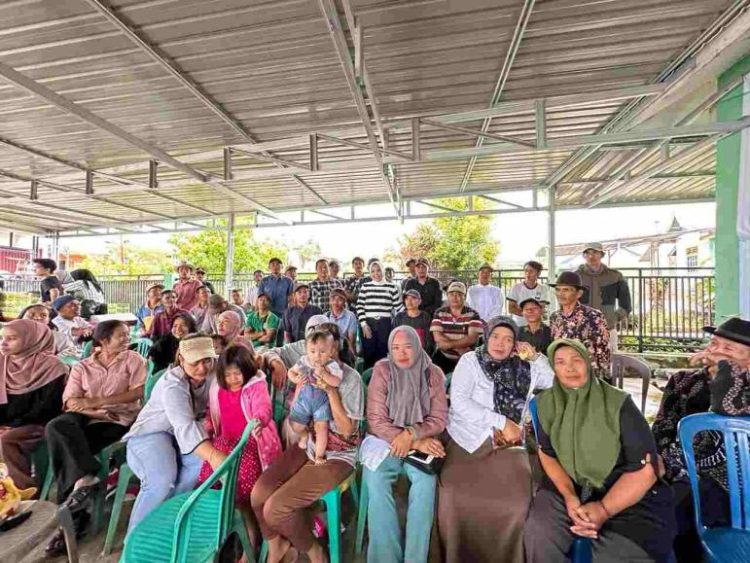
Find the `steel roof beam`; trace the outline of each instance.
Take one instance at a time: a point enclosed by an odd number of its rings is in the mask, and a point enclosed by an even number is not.
[[[535,0],[524,0],[524,2],[509,46],[489,105],[491,107],[499,102],[503,92],[518,51],[535,4]],[[461,184],[462,190],[465,190],[470,180],[477,158],[476,156],[472,156],[465,171]],[[484,134],[489,130],[492,118],[486,118],[482,124],[481,130]],[[479,137],[476,142],[475,148],[480,149],[484,142],[484,137]]]
[[[155,62],[165,70],[205,106],[214,113],[239,135],[249,143],[257,143],[257,141],[238,119],[233,116],[197,83],[187,76],[184,70],[172,59],[148,41],[119,16],[103,0],[84,0],[102,15]],[[265,158],[276,165],[285,168],[289,165],[283,161],[269,153],[264,153]],[[305,189],[310,188],[291,171],[290,176]]]
[[[370,115],[360,87],[355,75],[353,63],[350,56],[348,43],[344,33],[342,23],[334,0],[318,0],[321,13],[325,20],[345,77],[351,93],[361,121],[367,136],[370,149],[379,169],[383,184],[386,188],[389,199],[395,210],[397,215],[401,214],[400,206],[397,201],[398,196],[383,169],[383,160],[381,156],[379,144],[374,132]],[[370,103],[371,107],[375,107],[375,100],[371,98]]]
[[[425,118],[421,118],[418,122],[431,127],[460,133],[474,137],[492,139],[519,145],[526,147],[536,147],[536,144],[519,138],[491,133],[484,131],[478,130],[442,123]]]
[[[75,116],[81,120],[110,134],[150,155],[159,161],[182,172],[201,183],[209,185],[235,199],[239,199],[246,202],[255,209],[265,214],[278,218],[273,211],[250,198],[236,192],[228,187],[224,183],[185,164],[176,159],[161,149],[135,136],[116,125],[100,117],[87,109],[72,102],[39,83],[27,77],[4,63],[0,63],[0,76],[9,82],[52,104],[59,109]]]

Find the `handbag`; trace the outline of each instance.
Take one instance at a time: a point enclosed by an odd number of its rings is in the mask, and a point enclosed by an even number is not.
[[[406,457],[405,456],[404,461],[423,472],[430,475],[439,475],[441,469],[445,458],[436,457],[416,450],[410,450]]]

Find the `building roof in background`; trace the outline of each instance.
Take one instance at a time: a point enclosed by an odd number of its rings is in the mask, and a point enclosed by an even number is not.
[[[750,26],[747,0],[641,0],[558,2],[523,0],[413,0],[398,2],[375,0],[156,2],[137,0],[0,3],[0,227],[21,231],[83,234],[199,229],[230,213],[250,216],[257,226],[355,219],[351,206],[389,203],[392,216],[415,214],[411,206],[436,197],[482,194],[495,213],[544,207],[544,189],[557,185],[557,208],[710,200],[715,192],[715,140],[739,125],[701,124],[718,97],[714,78],[738,58],[737,45]],[[535,190],[529,206],[506,202],[505,193]]]

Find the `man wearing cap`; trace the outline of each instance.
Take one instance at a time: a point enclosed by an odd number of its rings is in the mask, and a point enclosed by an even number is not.
[[[274,257],[269,260],[269,272],[271,273],[263,278],[258,288],[258,293],[264,293],[270,297],[271,303],[271,311],[276,315],[281,318],[284,314],[287,308],[289,298],[293,291],[294,287],[294,282],[289,278],[281,275],[282,263],[279,258]]]
[[[354,312],[356,311],[356,303],[360,289],[366,278],[364,272],[364,268],[365,262],[361,257],[355,256],[351,263],[354,273],[346,280],[344,288],[346,292],[350,310]]]
[[[666,472],[664,477],[673,486],[678,532],[674,545],[677,562],[695,561],[695,554],[702,551],[701,544],[695,529],[691,490],[684,463],[684,457],[678,437],[678,427],[681,420],[689,415],[711,411],[721,415],[736,416],[750,416],[750,321],[732,317],[717,327],[707,326],[703,330],[712,336],[705,348],[691,357],[690,363],[698,368],[679,371],[671,376],[666,384],[659,409],[652,427],[657,449]],[[700,434],[696,444],[696,459],[700,475],[699,481],[704,526],[728,525],[728,505],[726,459],[722,444],[707,433]]]
[[[270,297],[264,293],[258,293],[256,300],[256,306],[254,310],[249,311],[246,315],[246,324],[247,328],[244,335],[251,340],[253,344],[256,348],[262,346],[274,346],[276,341],[276,335],[281,321],[279,317],[270,310]]]
[[[195,271],[195,279],[199,281],[204,287],[206,287],[211,294],[216,294],[216,290],[211,282],[205,279],[206,273],[204,269],[198,266]]]
[[[146,335],[152,340],[156,340],[159,337],[171,332],[171,327],[174,317],[179,314],[189,314],[189,312],[176,306],[176,296],[174,290],[162,290],[161,297],[162,310],[155,315],[151,326]]]
[[[587,244],[583,253],[585,263],[579,266],[577,272],[581,278],[584,291],[581,302],[602,312],[605,316],[610,333],[610,345],[613,352],[617,351],[617,333],[616,329],[619,322],[626,320],[632,309],[630,290],[621,273],[603,264],[604,249],[601,243],[596,242]]]
[[[140,336],[145,336],[150,329],[155,315],[163,310],[161,303],[161,292],[165,289],[163,284],[159,283],[155,283],[150,285],[147,289],[145,302],[140,306],[136,312],[138,332]]]
[[[430,333],[431,316],[418,308],[421,302],[421,297],[418,291],[413,288],[404,292],[403,297],[405,310],[398,313],[394,318],[393,328],[404,325],[410,326],[416,330],[423,348],[430,356],[434,351],[434,342]]]
[[[203,285],[199,280],[190,277],[194,270],[192,265],[183,261],[177,266],[176,270],[179,276],[177,282],[174,283],[173,288],[176,298],[176,304],[178,308],[183,310],[188,311],[197,305],[198,301],[197,289]]]
[[[305,327],[308,320],[314,315],[319,315],[323,313],[320,308],[309,303],[310,293],[308,283],[298,283],[294,291],[295,305],[290,305],[283,315],[282,320],[282,329],[284,333],[284,339],[285,343],[291,343],[305,338]]]
[[[552,290],[549,285],[542,284],[539,280],[543,267],[541,263],[532,260],[527,262],[523,268],[524,276],[524,280],[514,285],[510,290],[507,296],[508,305],[508,309],[517,325],[521,327],[525,325],[526,321],[523,315],[520,307],[520,303],[528,298],[532,298],[543,304],[546,307],[551,305],[552,301]]]
[[[263,362],[267,371],[271,376],[274,385],[277,389],[281,389],[287,381],[287,370],[293,366],[302,356],[306,354],[306,344],[304,338],[294,342],[287,343],[282,346],[276,347],[269,350],[263,354]],[[305,335],[309,334],[317,328],[330,322],[326,315],[318,314],[309,318],[305,326]]]
[[[93,326],[80,316],[80,303],[71,295],[63,295],[52,301],[52,307],[57,313],[57,315],[51,322],[65,338],[66,342],[65,348],[74,348],[80,353],[82,348],[81,343],[83,339],[92,336]]]
[[[484,322],[488,322],[491,319],[502,314],[505,300],[502,290],[498,287],[490,284],[493,269],[490,264],[486,263],[480,267],[478,277],[478,283],[472,286],[468,289],[466,302],[467,306],[477,311]]]
[[[210,335],[217,334],[218,328],[218,318],[224,311],[232,311],[238,314],[244,327],[246,316],[245,311],[237,305],[229,302],[222,296],[217,294],[209,296],[208,309],[200,329],[203,334]]]
[[[519,328],[518,337],[518,342],[528,342],[538,353],[546,355],[547,349],[552,342],[552,336],[550,327],[541,321],[544,309],[544,304],[533,298],[526,298],[519,305],[524,317],[526,324]]]
[[[432,318],[438,309],[442,307],[443,300],[442,293],[442,289],[438,280],[429,276],[429,261],[423,257],[417,260],[415,265],[416,277],[408,280],[403,286],[404,290],[414,289],[420,293],[421,299],[420,310],[427,312]]]
[[[245,292],[242,304],[243,310],[248,311],[252,310],[256,308],[256,301],[259,294],[259,287],[263,279],[263,274],[262,270],[255,270],[253,273],[253,281]]]
[[[451,373],[462,355],[474,349],[480,336],[483,332],[484,324],[477,312],[465,305],[466,287],[462,282],[454,281],[447,288],[448,304],[444,307],[438,308],[432,319],[430,330],[437,348],[433,356],[433,362],[441,368],[445,374]]]
[[[347,296],[346,291],[342,288],[334,288],[330,294],[330,308],[326,315],[328,319],[338,325],[342,337],[348,340],[352,350],[356,350],[356,334],[359,325],[355,314],[346,308],[347,302]]]
[[[560,308],[550,316],[550,326],[553,340],[561,338],[576,339],[582,342],[588,350],[591,357],[593,374],[608,381],[610,377],[610,360],[609,333],[606,321],[603,314],[599,311],[580,303],[580,299],[585,289],[577,272],[568,271],[560,273],[555,284],[550,284],[555,290],[557,300]]]
[[[416,261],[414,258],[410,258],[404,263],[408,271],[408,274],[401,282],[402,291],[405,290],[405,286],[408,281],[412,279],[416,278]]]
[[[327,259],[321,259],[317,260],[315,265],[317,278],[309,283],[310,301],[311,305],[315,306],[324,312],[328,311],[330,307],[330,294],[333,289],[343,287],[341,281],[337,279],[330,279]]]

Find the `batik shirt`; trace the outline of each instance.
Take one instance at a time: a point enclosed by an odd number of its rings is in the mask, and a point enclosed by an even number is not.
[[[746,416],[750,414],[750,371],[730,362],[721,361],[713,381],[706,369],[679,371],[670,378],[664,390],[661,404],[652,428],[658,452],[664,461],[667,481],[674,481],[687,478],[682,447],[678,438],[678,424],[685,416],[709,411],[726,416]],[[711,478],[727,491],[728,485],[726,455],[721,434],[712,430],[697,433],[694,445],[696,464],[700,474]]]
[[[325,313],[330,310],[330,295],[332,289],[344,287],[341,281],[337,279],[329,279],[323,282],[317,279],[308,283],[310,292],[310,298],[309,303],[314,306],[318,307]]]
[[[585,345],[591,357],[593,371],[596,376],[609,380],[610,376],[610,364],[609,333],[605,317],[601,312],[590,307],[577,303],[574,309],[570,315],[565,315],[562,310],[555,311],[550,317],[550,327],[553,340],[563,338],[579,340]]]

